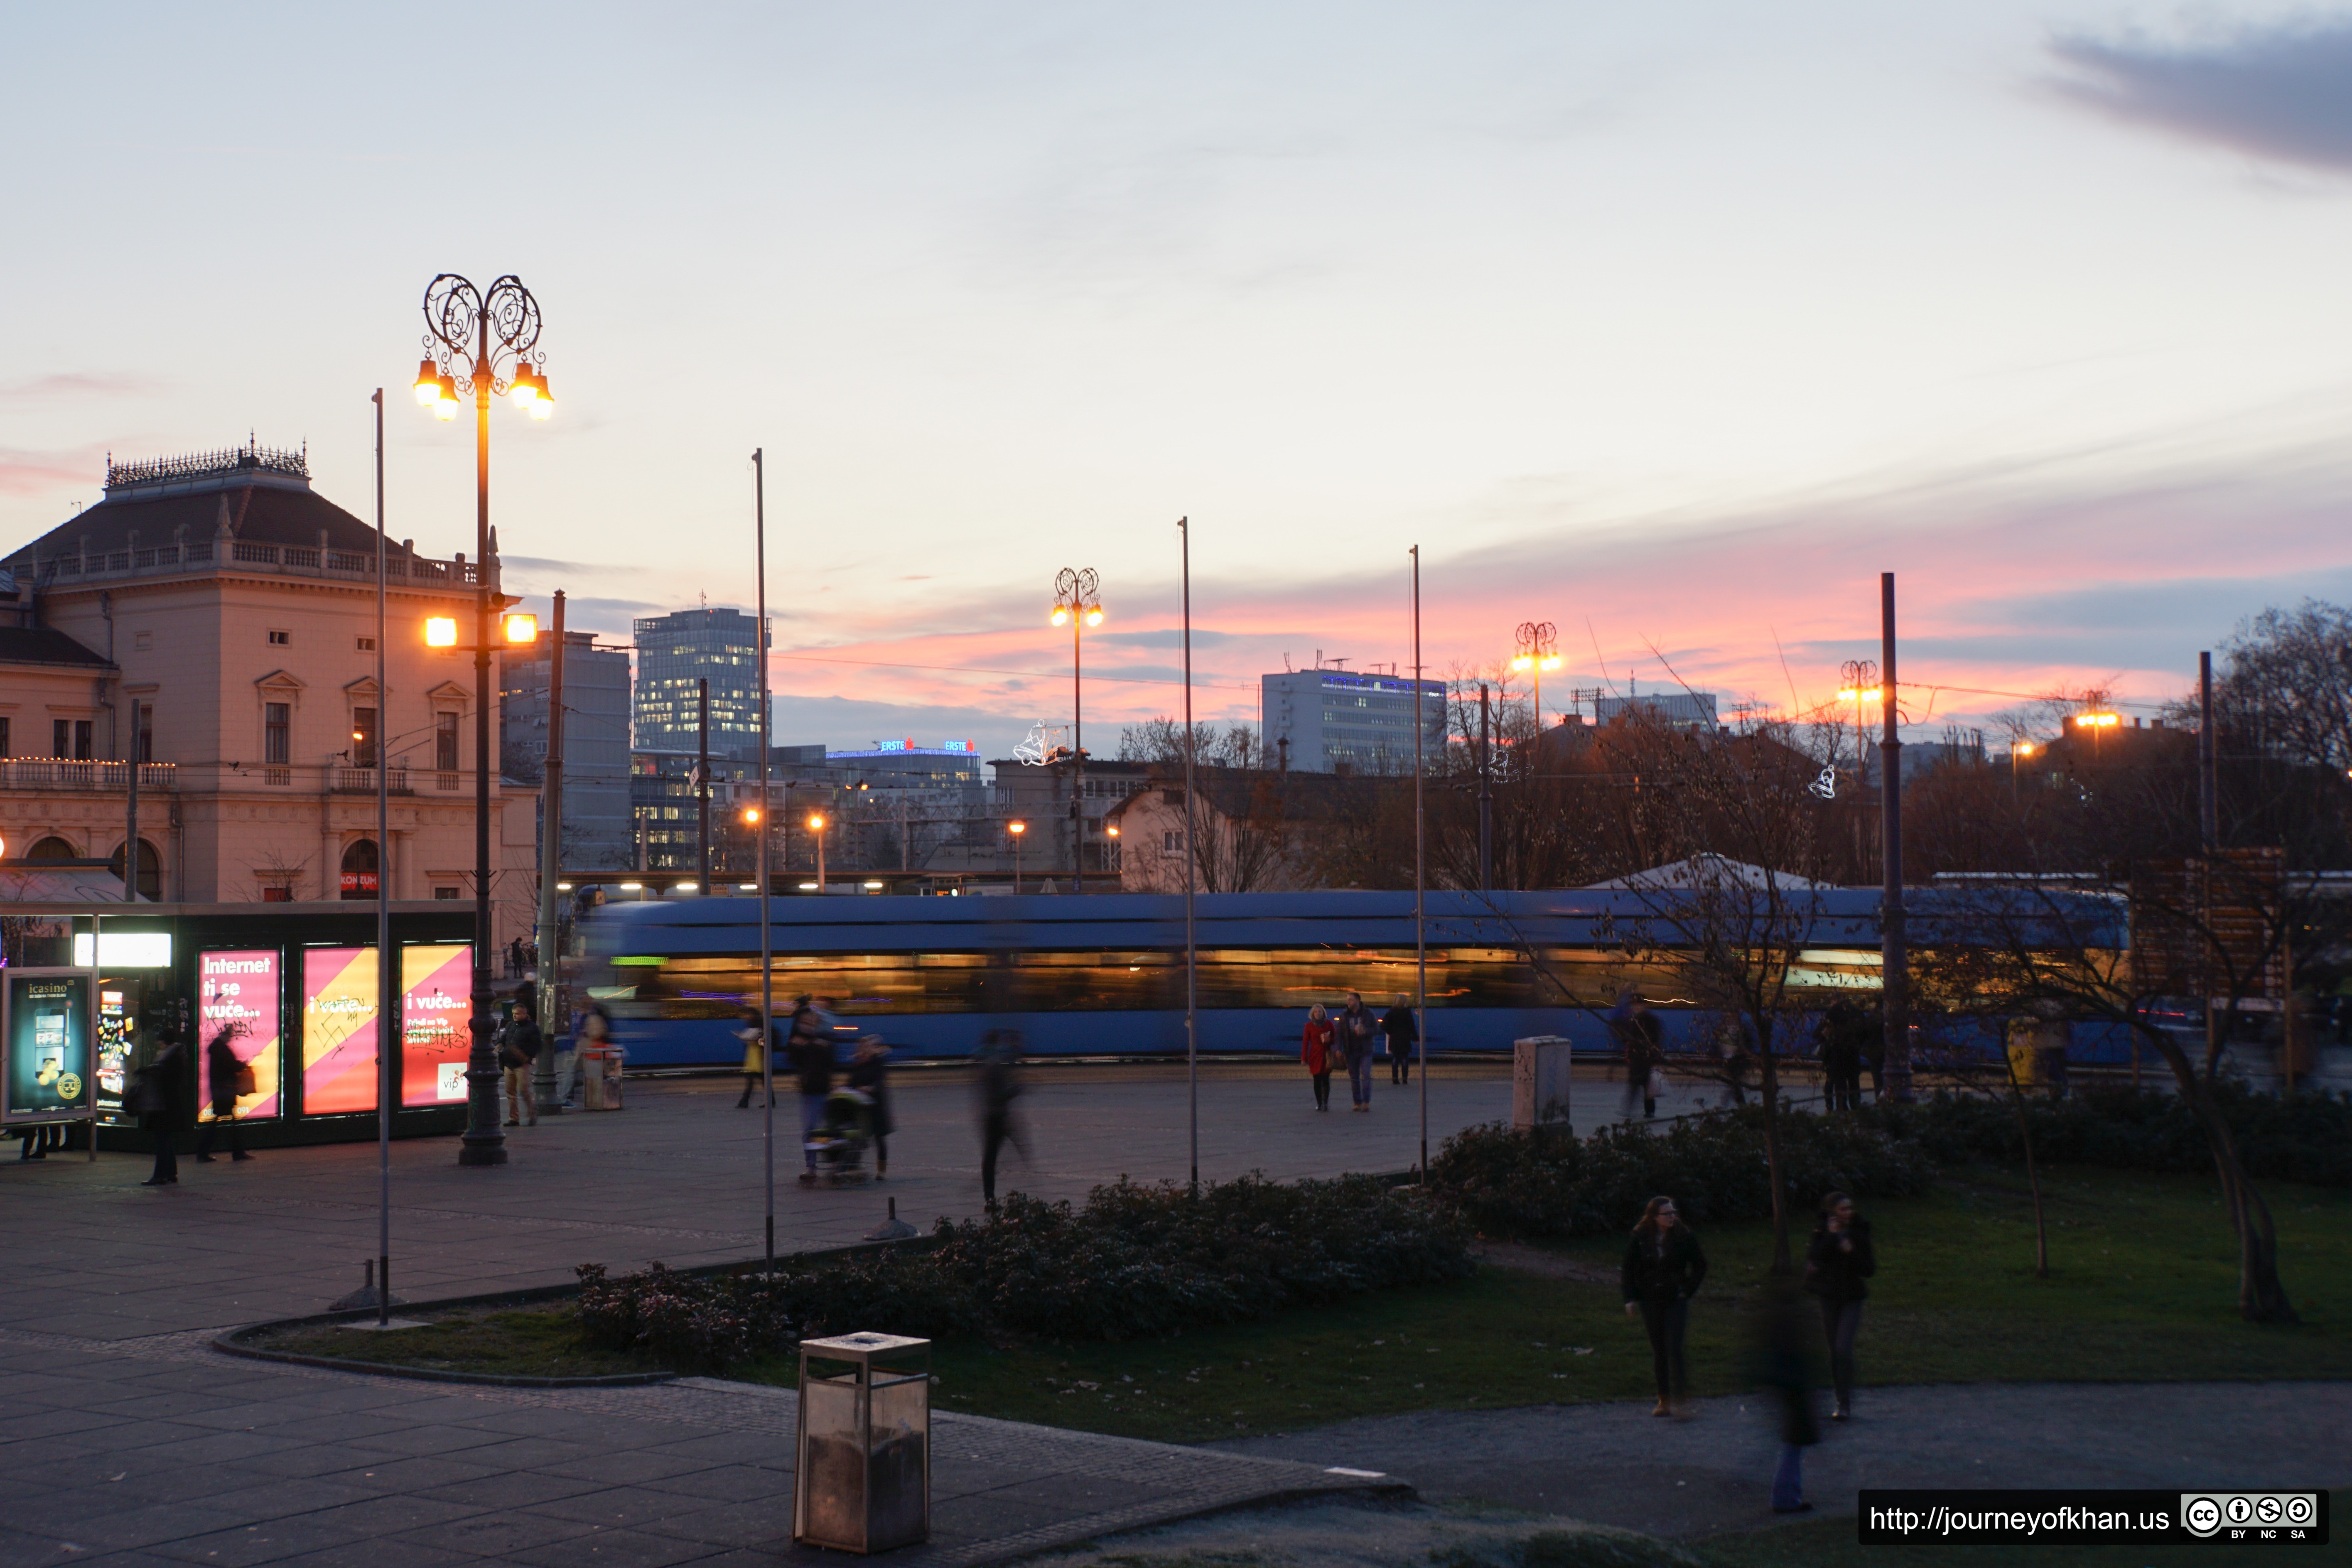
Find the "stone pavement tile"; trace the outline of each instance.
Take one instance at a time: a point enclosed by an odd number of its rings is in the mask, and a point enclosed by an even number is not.
[[[135,1449],[217,1436],[215,1431],[173,1421],[140,1419],[118,1415],[112,1425],[58,1434],[53,1440],[54,1447],[67,1452],[124,1454]]]
[[[662,1568],[707,1557],[714,1550],[710,1544],[622,1530],[604,1530],[584,1537],[512,1553],[511,1562],[547,1568]]]
[[[38,1534],[50,1534],[90,1547],[129,1548],[150,1547],[194,1533],[214,1531],[248,1522],[243,1519],[200,1503],[176,1502],[126,1508],[95,1509],[85,1500],[69,1493],[11,1505],[9,1526]]]
[[[265,1431],[289,1422],[315,1418],[320,1412],[294,1399],[271,1399],[226,1404],[216,1410],[192,1412],[173,1418],[188,1425],[218,1430]]]
[[[359,1501],[403,1489],[396,1484],[362,1479],[360,1472],[342,1472],[335,1478],[274,1479],[219,1492],[209,1500],[212,1505],[258,1522],[279,1520]]]
[[[354,1447],[414,1457],[453,1454],[466,1450],[507,1445],[514,1441],[505,1434],[481,1431],[451,1425],[405,1425],[378,1434],[354,1434],[341,1439]]]
[[[593,1534],[597,1527],[582,1522],[499,1510],[453,1525],[438,1526],[382,1537],[387,1562],[400,1562],[406,1545],[467,1552],[487,1559],[510,1560],[518,1552]]]
[[[342,1525],[322,1525],[308,1515],[269,1521],[164,1543],[150,1548],[159,1555],[184,1563],[218,1564],[222,1568],[246,1568],[324,1549],[362,1543],[371,1538],[366,1533]]]
[[[562,1437],[575,1434],[593,1434],[601,1428],[601,1417],[573,1411],[536,1405],[520,1405],[505,1408],[491,1407],[488,1412],[467,1420],[467,1425],[479,1430],[501,1432],[521,1436]]]
[[[484,1511],[477,1506],[387,1494],[322,1510],[302,1516],[323,1526],[347,1529],[354,1535],[381,1535],[442,1525],[478,1516]]]
[[[87,1381],[45,1371],[10,1370],[0,1372],[0,1403],[12,1409],[30,1405],[68,1410],[80,1405],[89,1397],[90,1386]]]
[[[651,1489],[671,1491],[717,1501],[747,1501],[768,1497],[789,1498],[793,1480],[790,1468],[730,1464],[668,1478],[647,1480],[642,1484]]]
[[[86,1552],[76,1552],[71,1560],[77,1568],[185,1568],[184,1563],[143,1549],[136,1549],[121,1552],[108,1552],[94,1555]]]
[[[935,1500],[932,1514],[937,1532],[971,1539],[991,1539],[1077,1519],[1097,1510],[1079,1508],[1061,1508],[1033,1500],[1004,1498],[987,1493],[944,1500]]]
[[[297,1477],[325,1475],[350,1469],[369,1468],[384,1460],[384,1455],[336,1443],[320,1442],[289,1448],[276,1453],[259,1456],[244,1463],[243,1468],[258,1474]]]
[[[479,1556],[449,1548],[446,1543],[432,1547],[414,1541],[404,1542],[395,1558],[388,1559],[381,1546],[372,1538],[278,1559],[275,1568],[470,1568],[486,1561]]]
[[[509,1510],[586,1494],[603,1489],[593,1480],[555,1476],[528,1469],[491,1475],[469,1473],[467,1477],[414,1489],[413,1496],[479,1506],[491,1510]],[[401,1464],[447,1464],[441,1460],[407,1460]]]
[[[150,1458],[152,1450],[143,1450],[135,1458],[125,1458],[123,1469],[85,1477],[81,1494],[98,1500],[100,1506],[131,1506],[131,1500],[141,1503],[163,1503],[193,1500],[213,1504],[215,1493],[264,1484],[279,1479],[233,1465],[156,1463]]]
[[[638,1527],[646,1532],[729,1547],[741,1547],[788,1542],[792,1530],[792,1500],[789,1493],[772,1500],[717,1504],[692,1512],[670,1516]]]
[[[277,1425],[269,1429],[271,1436],[287,1440],[326,1442],[358,1446],[365,1439],[379,1439],[394,1433],[415,1429],[415,1424],[393,1416],[379,1415],[369,1412],[331,1412]]]
[[[106,1388],[101,1398],[82,1403],[80,1409],[139,1419],[167,1420],[184,1412],[217,1410],[224,1402],[217,1397],[199,1392],[170,1389],[143,1389],[116,1385]]]
[[[417,1493],[481,1476],[481,1469],[460,1457],[380,1455],[362,1467],[332,1472],[335,1480],[381,1492]]]
[[[736,1462],[754,1464],[780,1464],[789,1468],[793,1458],[793,1439],[790,1436],[759,1432],[721,1431],[710,1433],[661,1445],[649,1452],[708,1459],[713,1462]]]
[[[533,1467],[551,1474],[586,1479],[610,1484],[642,1485],[670,1478],[696,1473],[718,1468],[713,1460],[640,1450],[626,1450],[615,1453],[603,1453]]]
[[[300,1440],[280,1426],[268,1433],[233,1431],[214,1431],[196,1433],[178,1440],[148,1446],[142,1452],[147,1463],[205,1464],[233,1463],[300,1446]]]
[[[528,1506],[528,1511],[593,1524],[608,1530],[640,1527],[661,1519],[709,1507],[709,1500],[682,1494],[626,1486],[604,1486],[585,1493]]]
[[[480,1466],[485,1473],[510,1470],[540,1469],[587,1457],[600,1451],[589,1444],[551,1437],[521,1436],[466,1449],[468,1462]]]
[[[0,1524],[0,1568],[50,1568],[54,1564],[85,1560],[88,1554],[63,1539],[32,1533]]]

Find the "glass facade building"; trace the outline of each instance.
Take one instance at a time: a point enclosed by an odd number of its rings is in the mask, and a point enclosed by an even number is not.
[[[1331,669],[1314,669],[1262,676],[1262,742],[1267,764],[1306,772],[1384,773],[1411,773],[1414,753],[1414,681],[1409,679]],[[1446,732],[1446,689],[1443,680],[1420,681],[1424,763],[1444,754]]]
[[[633,708],[635,751],[692,753],[698,749],[698,681],[709,682],[709,753],[715,758],[757,758],[760,735],[758,703],[758,629],[753,617],[735,608],[702,608],[634,620],[633,630],[637,651]]]
[[[624,649],[596,647],[591,632],[567,632],[563,668],[565,721],[562,871],[622,869],[632,865],[630,792],[631,672],[629,656]],[[502,773],[524,784],[541,783],[548,741],[548,661],[553,633],[543,628],[530,652],[509,651],[503,657],[500,756]],[[455,732],[445,750],[455,755]]]

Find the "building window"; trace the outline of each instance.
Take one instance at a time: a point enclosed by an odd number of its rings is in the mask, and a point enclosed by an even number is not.
[[[379,862],[378,847],[373,839],[362,838],[353,842],[345,851],[341,859],[339,889],[340,898],[344,900],[373,900],[377,896],[379,882]]]
[[[7,717],[0,715],[0,757],[5,757],[13,754],[11,743],[11,720]]]
[[[265,703],[265,763],[283,765],[289,762],[290,755],[290,705],[283,702]]]
[[[444,900],[454,901],[460,898],[460,889],[454,886],[436,886],[433,889],[433,896],[436,900]]]
[[[161,893],[161,855],[154,846],[142,837],[139,842],[138,851],[137,892],[141,898],[159,901]],[[110,858],[111,875],[119,880],[123,874],[124,852],[119,846]]]
[[[442,772],[454,772],[459,769],[459,714],[453,712],[444,712],[436,715],[436,769]]]
[[[373,652],[376,648],[376,640],[373,637],[361,636],[355,639],[356,650],[363,652]]]
[[[1170,857],[1181,857],[1183,852],[1183,834],[1181,829],[1163,829],[1163,855]]]
[[[43,838],[35,844],[27,854],[26,858],[36,861],[76,859],[78,852],[70,843],[64,838],[53,836]]]
[[[268,641],[270,646],[289,646],[290,642],[290,634],[288,630],[271,629],[267,632]]]
[[[354,708],[352,721],[352,754],[353,765],[360,768],[373,768],[376,765],[378,743],[378,710],[372,708]]]
[[[261,890],[262,901],[268,902],[284,902],[292,901],[292,889],[288,886],[264,886]]]
[[[134,651],[149,651],[152,646],[152,633],[148,631],[135,632],[133,640]]]
[[[73,760],[91,760],[93,721],[89,720],[55,720],[53,723],[53,756],[58,759]]]
[[[153,762],[153,705],[147,703],[134,703],[134,717],[135,735],[134,754],[138,762],[144,763]]]

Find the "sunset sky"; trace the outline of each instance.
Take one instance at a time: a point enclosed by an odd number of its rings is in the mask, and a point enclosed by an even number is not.
[[[520,273],[543,305],[555,420],[496,416],[492,500],[512,588],[572,595],[574,621],[625,640],[632,615],[751,599],[751,448],[766,447],[780,742],[976,737],[993,753],[1068,710],[1068,644],[1044,623],[1057,568],[1096,566],[1109,618],[1087,652],[1089,734],[1176,707],[1177,516],[1192,519],[1199,711],[1255,720],[1258,674],[1317,657],[1410,665],[1407,547],[1422,545],[1425,665],[1438,675],[1506,657],[1518,621],[1554,621],[1569,666],[1546,687],[1687,684],[1782,711],[1821,703],[1844,658],[1876,653],[1877,573],[1900,574],[1906,714],[1921,740],[2057,684],[2106,684],[2147,705],[2179,695],[2206,648],[2265,604],[2352,595],[2352,9],[2303,5],[1719,4],[1118,5],[957,4],[485,7],[450,14],[307,5],[9,5],[0,99],[10,243],[0,255],[0,544],[10,549],[99,498],[105,458],[305,440],[322,491],[368,515],[371,390],[391,388],[390,530],[437,555],[472,548],[470,426],[438,426],[406,397],[432,275]]]

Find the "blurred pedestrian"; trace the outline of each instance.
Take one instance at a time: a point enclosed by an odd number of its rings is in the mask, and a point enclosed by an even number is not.
[[[591,1002],[582,1016],[575,1035],[572,1079],[567,1096],[569,1101],[587,1109],[604,1109],[604,1081],[612,1034],[612,1016],[601,1002]]]
[[[526,993],[519,993],[509,1005],[509,1019],[500,1032],[498,1055],[502,1070],[506,1109],[505,1126],[536,1125],[536,1108],[531,1079],[537,1056],[545,1045]]]
[[[742,1094],[736,1104],[738,1109],[750,1108],[752,1098],[760,1091],[766,1074],[766,1050],[761,1026],[761,1014],[758,1008],[746,1006],[740,1013],[735,1036],[743,1045],[741,1070],[745,1081]],[[771,1091],[769,1104],[775,1102]]]
[[[1380,1027],[1387,1044],[1393,1085],[1407,1085],[1410,1081],[1413,1050],[1418,1039],[1417,1024],[1410,995],[1397,993],[1392,1007],[1380,1019]]]
[[[802,1110],[801,1130],[805,1168],[801,1179],[803,1184],[814,1184],[816,1178],[816,1156],[810,1139],[824,1115],[825,1101],[831,1091],[835,1064],[832,1021],[817,999],[804,994],[797,999],[790,1021],[786,1055],[795,1070]]]
[[[1310,1074],[1317,1111],[1328,1112],[1328,1109],[1332,1067],[1337,1055],[1336,1030],[1325,1007],[1320,1003],[1312,1005],[1303,1029],[1301,1059]]]
[[[1852,1200],[1843,1192],[1831,1192],[1822,1201],[1820,1221],[1807,1249],[1804,1288],[1819,1299],[1824,1336],[1828,1346],[1835,1401],[1832,1420],[1850,1420],[1855,1376],[1854,1348],[1866,1291],[1865,1280],[1875,1273],[1875,1261],[1868,1221],[1860,1217]]]
[[[1880,1007],[1860,1015],[1855,1032],[1860,1064],[1870,1073],[1872,1096],[1874,1102],[1883,1102],[1886,1051],[1884,1011]],[[1853,1100],[1858,1108],[1860,1096],[1860,1074],[1856,1072],[1852,1080]]]
[[[976,1058],[980,1069],[978,1082],[982,1142],[982,1174],[984,1204],[994,1206],[996,1163],[1003,1144],[1010,1140],[1025,1163],[1030,1153],[1013,1114],[1013,1102],[1023,1091],[1018,1074],[1023,1037],[1017,1030],[999,1029],[987,1032]]]
[[[1371,1063],[1378,1024],[1358,992],[1349,991],[1348,1004],[1334,1020],[1338,1041],[1349,1075],[1353,1111],[1370,1112],[1371,1094]]]
[[[134,1102],[144,1128],[154,1138],[156,1157],[152,1174],[142,1185],[176,1184],[178,1178],[174,1138],[183,1128],[193,1122],[195,1100],[194,1071],[184,1037],[177,1032],[163,1035],[154,1058],[138,1073]]]
[[[1771,1507],[1776,1513],[1809,1512],[1812,1506],[1802,1499],[1801,1448],[1820,1441],[1813,1410],[1811,1337],[1804,1321],[1802,1297],[1792,1274],[1769,1274],[1751,1318],[1755,1338],[1751,1352],[1751,1380],[1759,1392],[1773,1396],[1767,1409],[1777,1418],[1780,1454],[1771,1489]]]
[[[866,1036],[859,1041],[845,1079],[847,1085],[866,1094],[871,1103],[869,1121],[876,1157],[875,1174],[877,1181],[887,1177],[887,1136],[895,1129],[888,1088],[887,1074],[888,1045],[878,1036]]]
[[[1627,1074],[1620,1114],[1630,1121],[1637,1100],[1646,1119],[1655,1117],[1656,1100],[1663,1087],[1663,1031],[1661,1022],[1643,998],[1630,990],[1622,994],[1617,1006],[1609,1016],[1612,1032],[1618,1036]]]
[[[1849,1001],[1841,998],[1826,1009],[1813,1030],[1822,1076],[1824,1106],[1828,1110],[1858,1110],[1863,1057],[1862,1033],[1867,1026],[1862,1012]]]
[[[1725,1106],[1744,1107],[1747,1102],[1745,1086],[1753,1054],[1750,1048],[1753,1034],[1747,1019],[1737,1012],[1727,1013],[1716,1032],[1716,1049],[1727,1090],[1724,1100]]]
[[[197,1163],[213,1163],[211,1149],[216,1131],[225,1124],[233,1163],[253,1158],[243,1147],[241,1124],[236,1116],[238,1096],[253,1091],[254,1071],[236,1052],[232,1042],[247,1031],[245,1023],[234,1020],[216,1032],[205,1049],[205,1079],[213,1118],[199,1126],[194,1155]]]
[[[1673,1198],[1661,1196],[1651,1198],[1633,1232],[1621,1268],[1621,1289],[1628,1316],[1640,1315],[1652,1348],[1657,1401],[1654,1415],[1687,1415],[1685,1343],[1690,1301],[1705,1279],[1708,1265],[1696,1235],[1682,1222]]]

